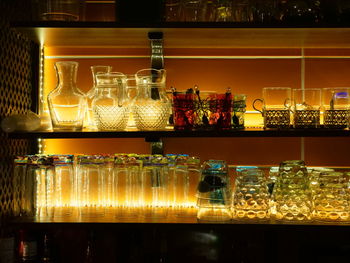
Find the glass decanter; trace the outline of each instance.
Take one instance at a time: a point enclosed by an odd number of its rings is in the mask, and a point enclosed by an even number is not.
[[[97,92],[96,85],[97,87],[96,75],[98,74],[105,73],[109,73],[113,67],[109,66],[98,65],[94,66],[91,66],[91,70],[93,78],[93,87],[86,93],[87,99],[87,109],[86,114],[84,120],[84,127],[92,130],[97,129],[96,124],[94,118],[92,106],[92,101],[95,96]]]
[[[148,69],[144,69],[136,72],[136,79],[138,90],[138,94],[134,102],[133,113],[137,129],[142,130],[154,130],[165,129],[170,115],[171,103],[169,99],[166,94],[166,85],[165,87],[166,71],[164,70]]]
[[[76,81],[78,65],[78,62],[68,61],[55,62],[55,67],[58,78],[58,84],[56,88],[49,93],[47,98],[52,124],[53,130],[57,131],[62,130],[70,130],[72,131],[81,130],[83,126],[83,122],[86,106],[86,95],[77,88]]]

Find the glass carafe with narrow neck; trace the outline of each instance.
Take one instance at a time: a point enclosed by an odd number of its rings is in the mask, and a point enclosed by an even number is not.
[[[138,90],[138,94],[134,102],[133,113],[137,129],[142,130],[154,130],[165,129],[170,115],[171,104],[169,99],[166,94],[165,77],[166,75],[165,70],[148,69],[144,69],[136,72],[136,79]]]
[[[86,96],[77,87],[76,82],[78,63],[70,61],[64,61],[60,62],[56,62],[55,67],[58,79],[58,84],[56,88],[48,94],[48,103],[52,124],[54,130],[81,130],[83,126],[83,122],[86,106]]]
[[[97,66],[91,66],[91,70],[93,78],[93,85],[91,89],[86,93],[87,99],[87,109],[86,114],[84,120],[84,127],[93,130],[97,129],[93,114],[92,103],[93,98],[96,96],[97,92],[97,82],[96,78],[97,74],[105,74],[111,72],[112,68],[111,66],[95,65]]]

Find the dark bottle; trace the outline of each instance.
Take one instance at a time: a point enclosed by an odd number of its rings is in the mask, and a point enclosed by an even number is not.
[[[42,246],[42,250],[40,254],[40,262],[43,263],[53,263],[55,262],[53,248],[53,244],[51,236],[47,233],[45,233],[43,237]]]
[[[93,263],[97,262],[96,259],[95,244],[94,239],[94,235],[93,231],[90,231],[88,239],[87,244],[85,251],[83,263]]]
[[[18,258],[18,262],[23,263],[21,262],[30,263],[38,263],[37,242],[35,238],[35,237],[28,232],[24,231],[25,230],[20,230],[19,233],[19,237]]]

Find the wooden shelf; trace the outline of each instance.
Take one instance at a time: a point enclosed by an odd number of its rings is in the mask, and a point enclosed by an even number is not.
[[[275,130],[266,130],[255,128],[249,128],[241,130],[226,130],[218,131],[220,130],[178,131],[171,130],[159,131],[122,131],[118,132],[110,131],[93,131],[71,132],[70,131],[64,132],[40,131],[24,133],[10,133],[9,138],[34,138],[32,137],[49,139],[70,138],[144,138],[148,141],[156,141],[160,138],[170,138],[193,137],[330,137],[328,136],[337,137],[350,137],[350,131],[347,129],[343,130],[327,129],[323,128],[315,129],[297,129]]]
[[[147,36],[148,32],[163,32],[164,36],[164,47],[167,48],[348,48],[350,41],[350,27],[334,25],[326,25],[322,24],[310,27],[282,25],[265,25],[234,23],[180,23],[138,24],[107,22],[58,22],[51,21],[47,22],[24,22],[12,23],[12,26],[18,31],[26,35],[31,39],[48,47],[52,46],[61,47],[101,47],[138,48],[149,48],[149,42]]]

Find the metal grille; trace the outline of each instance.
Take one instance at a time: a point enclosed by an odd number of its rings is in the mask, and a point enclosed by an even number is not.
[[[32,69],[33,63],[33,51],[36,47],[32,42],[20,35],[10,28],[6,18],[15,13],[13,10],[15,6],[12,1],[0,1],[0,94],[0,120],[14,113],[24,113],[32,107],[33,76],[34,76]],[[4,216],[10,215],[13,205],[13,194],[14,190],[12,185],[13,163],[13,156],[27,154],[31,152],[32,144],[33,141],[25,139],[12,139],[4,132],[0,131],[0,224]]]
[[[324,126],[327,128],[347,128],[349,124],[349,111],[347,110],[326,110],[324,114]]]
[[[288,110],[265,110],[264,113],[264,127],[267,128],[289,128],[290,126],[290,111]]]
[[[294,127],[297,128],[317,128],[320,124],[320,111],[318,110],[297,110],[294,115]]]

